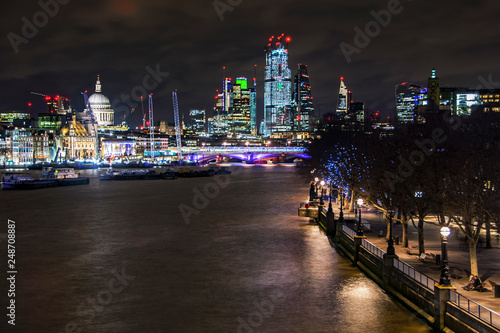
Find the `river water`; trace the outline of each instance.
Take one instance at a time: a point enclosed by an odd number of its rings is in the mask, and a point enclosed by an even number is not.
[[[6,313],[8,284],[4,281],[1,292],[2,312],[1,332],[337,332],[431,332],[428,328],[355,268],[333,248],[317,225],[297,216],[297,206],[309,193],[308,184],[295,174],[295,167],[282,165],[231,165],[233,174],[226,176],[145,181],[98,181],[99,170],[81,170],[81,174],[92,178],[89,185],[53,188],[29,191],[1,191],[0,200],[1,271],[7,271],[6,235],[8,218],[16,222],[16,326],[7,325]]]

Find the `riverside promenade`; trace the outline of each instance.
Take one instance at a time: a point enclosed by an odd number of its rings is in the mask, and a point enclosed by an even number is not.
[[[450,278],[452,284],[458,293],[500,314],[500,298],[495,298],[494,289],[489,282],[500,284],[500,240],[497,232],[492,231],[492,249],[486,249],[484,235],[481,235],[481,240],[478,245],[477,250],[479,276],[487,285],[488,292],[468,291],[461,288],[468,283],[468,272],[470,272],[470,262],[468,246],[465,236],[457,226],[450,225],[451,233],[448,239],[448,257],[450,272],[455,278]],[[399,245],[394,245],[396,253],[400,260],[405,262],[420,272],[439,282],[441,266],[428,256],[423,262],[418,257],[418,232],[410,220],[408,227],[409,246],[413,247],[409,255],[402,244],[402,225],[393,223],[393,236],[400,239]],[[385,251],[387,250],[387,243],[386,239],[387,225],[382,214],[374,209],[362,207],[362,220],[368,221],[370,230],[364,229],[364,233],[368,241]],[[428,217],[424,226],[424,239],[425,253],[431,253],[435,255],[441,255],[441,248],[440,227],[432,217]],[[358,215],[344,211],[344,219],[349,220],[358,219]],[[339,215],[339,206],[333,203],[332,207],[337,221]],[[346,224],[352,229],[356,231],[356,224],[352,222]],[[325,202],[326,209],[329,203]],[[383,237],[379,236],[382,231]]]

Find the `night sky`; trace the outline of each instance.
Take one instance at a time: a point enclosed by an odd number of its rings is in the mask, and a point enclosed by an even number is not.
[[[367,112],[379,110],[388,115],[395,112],[394,85],[407,81],[425,85],[432,68],[436,67],[441,86],[487,87],[487,81],[497,88],[500,81],[500,21],[498,17],[500,3],[495,1],[425,1],[421,0],[385,1],[360,0],[351,2],[325,0],[305,1],[219,0],[232,8],[219,16],[212,1],[118,0],[85,1],[77,0],[61,0],[57,13],[44,22],[38,1],[2,1],[1,42],[0,111],[28,110],[27,102],[33,102],[31,113],[44,112],[43,97],[31,95],[31,91],[52,95],[57,94],[71,98],[78,112],[83,108],[82,90],[93,94],[96,77],[100,73],[103,92],[115,105],[116,119],[122,121],[125,114],[135,127],[142,121],[141,111],[133,112],[120,101],[121,96],[140,91],[149,69],[162,71],[159,84],[153,89],[155,120],[173,121],[171,91],[177,88],[181,112],[187,113],[191,107],[203,107],[211,117],[216,89],[221,87],[222,67],[226,66],[226,76],[234,78],[240,76],[252,77],[257,63],[258,97],[258,119],[262,118],[263,103],[264,49],[269,37],[284,34],[291,37],[289,65],[295,75],[297,62],[308,65],[316,111],[324,113],[334,110],[337,98],[340,75],[356,101],[363,101]],[[364,31],[367,23],[375,20],[371,12],[385,10],[390,6],[393,11],[390,22],[371,38],[370,43],[351,55],[352,61],[348,63],[339,46],[342,41],[354,46],[355,26]],[[11,32],[23,38],[23,16],[32,23],[34,14],[39,21],[38,32],[18,43],[16,53],[8,36]],[[155,82],[152,78],[148,84],[152,87]],[[137,102],[130,96],[129,104]]]

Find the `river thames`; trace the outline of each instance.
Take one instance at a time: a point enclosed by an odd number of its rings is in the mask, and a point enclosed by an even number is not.
[[[2,270],[7,272],[7,219],[15,221],[16,256],[15,327],[7,323],[7,293],[9,286],[4,278],[2,286],[2,332],[313,332],[431,332],[431,330],[353,266],[334,249],[317,225],[297,216],[298,203],[306,199],[309,192],[308,184],[297,175],[294,165],[231,165],[232,174],[201,178],[182,178],[174,180],[124,181],[98,181],[99,170],[82,170],[80,175],[91,177],[90,184],[28,191],[2,191],[0,195],[2,224],[0,231]]]

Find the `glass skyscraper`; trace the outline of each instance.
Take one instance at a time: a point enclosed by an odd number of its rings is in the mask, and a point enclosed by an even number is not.
[[[263,136],[268,136],[277,131],[290,131],[292,128],[292,120],[293,114],[291,106],[292,99],[291,92],[292,81],[291,72],[288,66],[288,45],[291,40],[288,36],[286,39],[283,34],[277,38],[272,35],[265,49],[266,55],[265,77],[264,84],[264,112],[265,130]]]
[[[256,119],[255,115],[256,109],[256,103],[255,80],[254,81],[254,87],[249,87],[248,80],[246,77],[237,77],[234,83],[230,78],[225,78],[223,82],[223,93],[218,92],[215,98],[214,113],[212,128],[213,134],[222,135],[233,134],[237,135],[242,134],[251,134],[252,130],[256,131]]]
[[[311,119],[314,115],[314,107],[307,66],[302,64],[298,64],[298,69],[297,73],[294,77],[293,94],[293,107],[294,111],[293,120],[293,130],[300,131],[311,131],[312,129]]]
[[[397,116],[398,122],[403,123],[410,123],[414,122],[414,117],[415,107],[427,98],[426,89],[422,87],[405,82],[395,86],[395,92],[396,104]]]
[[[202,136],[206,134],[206,117],[205,110],[203,109],[190,109],[189,114],[191,118],[191,129],[194,133],[194,134],[198,136]]]
[[[340,79],[340,84],[338,98],[337,104],[336,113],[340,115],[342,114],[346,114],[349,109],[349,102],[350,102],[348,94],[348,90],[343,80],[343,76]]]

